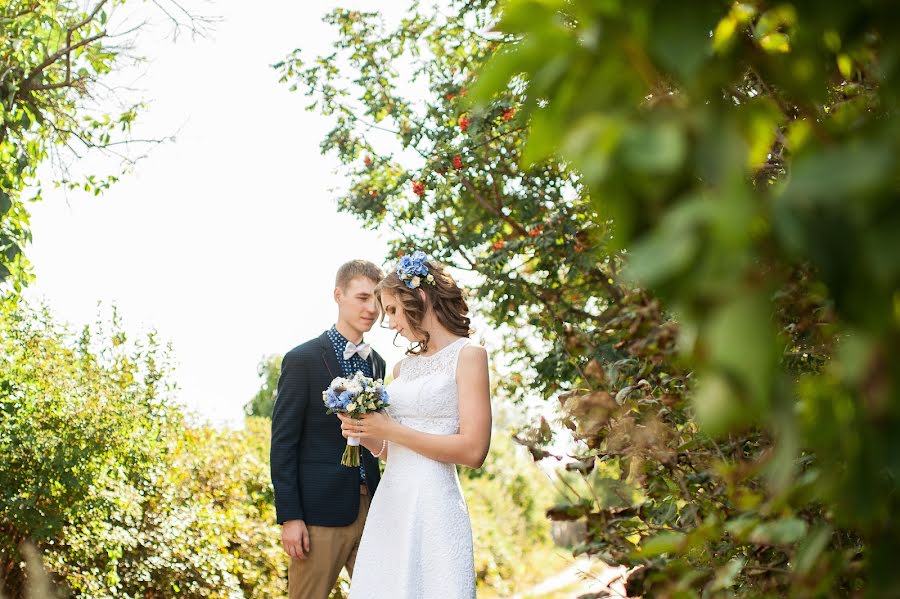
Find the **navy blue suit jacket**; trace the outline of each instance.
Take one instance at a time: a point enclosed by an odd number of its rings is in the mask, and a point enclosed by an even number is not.
[[[304,520],[307,525],[332,526],[348,526],[358,517],[360,476],[358,469],[344,466],[340,463],[346,445],[337,416],[327,414],[321,395],[335,377],[343,376],[332,344],[326,333],[294,348],[284,355],[273,414],[270,459],[271,474],[275,495],[277,523],[298,519]],[[370,493],[374,494],[380,479],[378,460],[360,445],[360,457],[365,469],[367,483]],[[373,350],[369,359],[375,379],[384,379],[386,362]]]

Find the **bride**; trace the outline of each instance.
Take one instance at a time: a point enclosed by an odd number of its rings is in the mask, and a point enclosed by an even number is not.
[[[356,420],[340,415],[344,437],[354,436],[377,457],[386,461],[385,471],[372,502],[360,543],[350,591],[350,599],[468,599],[476,597],[471,525],[456,470],[457,463],[476,469],[482,465],[490,447],[491,413],[487,356],[485,349],[470,342],[468,308],[461,291],[448,272],[417,250],[412,256],[404,256],[396,271],[385,277],[376,288],[375,294],[389,327],[412,343],[405,358],[394,369],[394,380],[389,384],[390,405],[386,413],[373,413]]]

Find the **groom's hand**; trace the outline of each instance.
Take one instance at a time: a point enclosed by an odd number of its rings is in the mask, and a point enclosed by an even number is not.
[[[291,520],[283,523],[282,528],[282,541],[283,547],[286,553],[293,558],[301,559],[305,559],[310,550],[310,543],[308,530],[303,520]]]

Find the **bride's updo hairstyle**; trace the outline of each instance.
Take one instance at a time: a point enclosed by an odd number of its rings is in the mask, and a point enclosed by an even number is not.
[[[439,263],[428,259],[423,251],[417,251],[411,256],[404,256],[396,268],[382,279],[376,286],[375,295],[383,322],[385,315],[382,300],[382,293],[386,290],[394,296],[402,307],[408,326],[421,341],[412,345],[406,353],[410,355],[416,355],[427,352],[430,334],[422,329],[422,324],[428,305],[432,308],[438,322],[450,332],[461,337],[469,337],[473,332],[470,327],[470,319],[467,315],[469,310],[462,291],[453,278]]]

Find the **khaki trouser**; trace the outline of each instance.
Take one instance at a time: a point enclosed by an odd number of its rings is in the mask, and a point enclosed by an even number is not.
[[[342,567],[346,567],[351,577],[370,502],[367,486],[363,483],[360,487],[360,500],[359,513],[355,522],[345,527],[309,526],[310,550],[306,559],[291,559],[288,574],[289,599],[327,599],[334,586]]]

